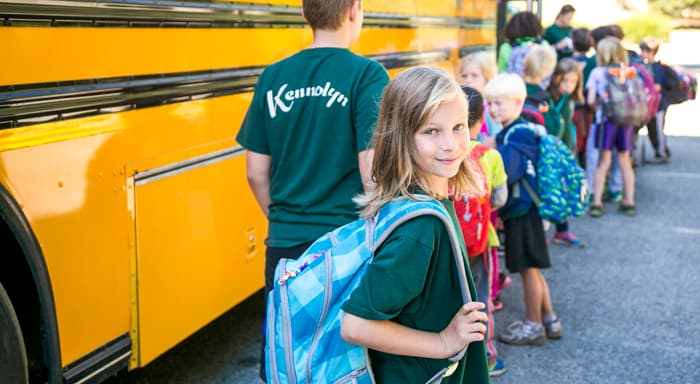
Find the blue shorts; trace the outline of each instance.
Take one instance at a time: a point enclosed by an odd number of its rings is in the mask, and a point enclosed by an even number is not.
[[[605,122],[596,126],[596,147],[600,150],[611,150],[615,147],[618,152],[625,152],[633,150],[633,135],[634,131],[632,126],[619,126],[606,120]]]

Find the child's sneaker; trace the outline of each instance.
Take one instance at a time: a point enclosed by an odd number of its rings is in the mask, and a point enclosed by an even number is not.
[[[605,202],[608,202],[619,203],[623,198],[622,192],[618,191],[610,191],[606,190],[603,194],[603,198],[601,199]]]
[[[620,211],[628,216],[635,216],[636,214],[636,209],[634,205],[635,204],[629,204],[621,203],[619,207]]]
[[[590,217],[597,218],[603,215],[603,207],[599,205],[590,205],[589,209],[589,213]]]
[[[500,272],[498,276],[499,282],[499,289],[502,290],[506,289],[512,282],[512,279],[504,273]]]
[[[497,312],[503,310],[504,306],[503,302],[499,299],[501,298],[495,298],[497,299],[493,300],[492,312]]]
[[[496,358],[496,360],[493,364],[489,364],[489,375],[490,377],[494,377],[499,376],[505,373],[506,371],[504,360],[500,358]]]
[[[567,231],[568,232],[559,232],[555,233],[553,240],[555,244],[573,247],[578,248],[582,248],[586,245],[581,241],[571,232]]]
[[[559,319],[555,317],[555,319],[549,322],[545,322],[543,323],[547,338],[552,339],[560,339],[563,335],[563,328],[561,323]]]
[[[515,321],[508,326],[505,332],[499,335],[499,340],[505,343],[515,345],[541,345],[545,344],[547,339],[544,327],[542,324],[535,323],[528,320],[523,321]]]

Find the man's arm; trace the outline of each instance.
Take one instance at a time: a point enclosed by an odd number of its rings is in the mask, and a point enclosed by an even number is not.
[[[364,191],[368,192],[374,188],[374,182],[372,179],[372,166],[374,151],[373,149],[368,149],[359,153],[358,154],[358,166],[363,187]]]
[[[270,193],[270,181],[271,157],[268,155],[258,153],[247,150],[246,153],[246,170],[248,183],[260,207],[266,216],[268,216],[269,210],[269,206],[271,202]]]

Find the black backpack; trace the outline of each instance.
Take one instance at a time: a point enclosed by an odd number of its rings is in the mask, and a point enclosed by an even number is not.
[[[670,104],[676,104],[684,102],[688,99],[688,85],[671,66],[659,63],[662,70],[663,75],[662,94],[665,100]]]

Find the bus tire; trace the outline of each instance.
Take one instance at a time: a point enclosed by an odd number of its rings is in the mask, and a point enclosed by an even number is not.
[[[0,285],[0,383],[19,383],[24,384],[28,383],[28,374],[26,353],[19,322],[9,298],[1,283]]]

